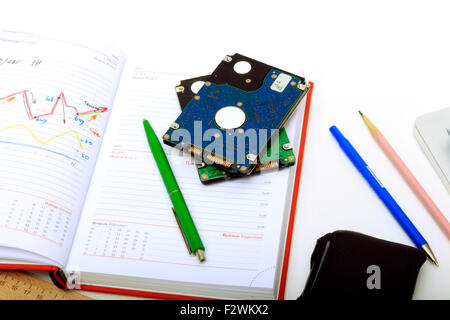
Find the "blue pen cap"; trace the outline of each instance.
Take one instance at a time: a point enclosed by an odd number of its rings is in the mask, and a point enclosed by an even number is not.
[[[334,125],[330,127],[329,130],[337,140],[339,140],[343,138],[344,138],[344,137],[337,127]]]

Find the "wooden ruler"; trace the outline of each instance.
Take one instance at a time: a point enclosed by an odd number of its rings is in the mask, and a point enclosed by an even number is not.
[[[80,294],[75,291],[60,289],[53,284],[37,278],[23,271],[0,270],[0,299],[3,300],[92,300],[90,298]]]

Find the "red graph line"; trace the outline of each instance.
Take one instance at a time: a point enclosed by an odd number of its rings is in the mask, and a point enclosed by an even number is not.
[[[23,91],[16,92],[7,96],[0,98],[0,100],[4,100],[11,97],[22,94],[24,98],[26,106],[30,119],[34,119],[42,117],[47,116],[53,115],[59,101],[62,100],[63,102],[63,107],[66,107],[74,109],[77,115],[85,115],[93,113],[102,113],[107,111],[108,107],[99,107],[83,112],[79,112],[79,110],[74,106],[69,105],[63,92],[62,92],[57,96],[56,101],[49,113],[42,114],[38,115],[33,115],[28,97],[27,90],[21,90]]]

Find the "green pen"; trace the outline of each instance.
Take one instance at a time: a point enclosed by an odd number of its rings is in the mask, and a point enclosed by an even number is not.
[[[194,223],[182,194],[164,151],[157,137],[148,120],[144,119],[143,123],[148,142],[152,153],[165,185],[173,206],[172,210],[174,214],[187,247],[190,254],[197,256],[200,262],[204,262],[206,258],[205,255],[205,249]]]

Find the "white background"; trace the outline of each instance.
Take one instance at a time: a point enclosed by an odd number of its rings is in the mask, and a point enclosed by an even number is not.
[[[118,45],[132,58],[142,59],[156,71],[176,71],[200,75],[210,73],[224,55],[237,52],[295,73],[303,73],[315,84],[293,240],[286,292],[286,299],[296,299],[302,291],[309,271],[309,259],[317,239],[327,233],[340,229],[353,230],[384,239],[411,245],[412,243],[340,149],[328,131],[329,126],[336,124],[351,141],[428,241],[440,262],[439,269],[426,262],[419,273],[414,299],[450,299],[450,243],[372,139],[356,111],[362,110],[381,130],[446,215],[450,218],[450,198],[413,136],[414,119],[419,115],[450,106],[450,8],[445,1],[340,1],[143,1],[16,1],[1,3],[0,28],[36,32],[40,34],[84,38],[95,38]],[[118,296],[95,294],[97,298]]]

